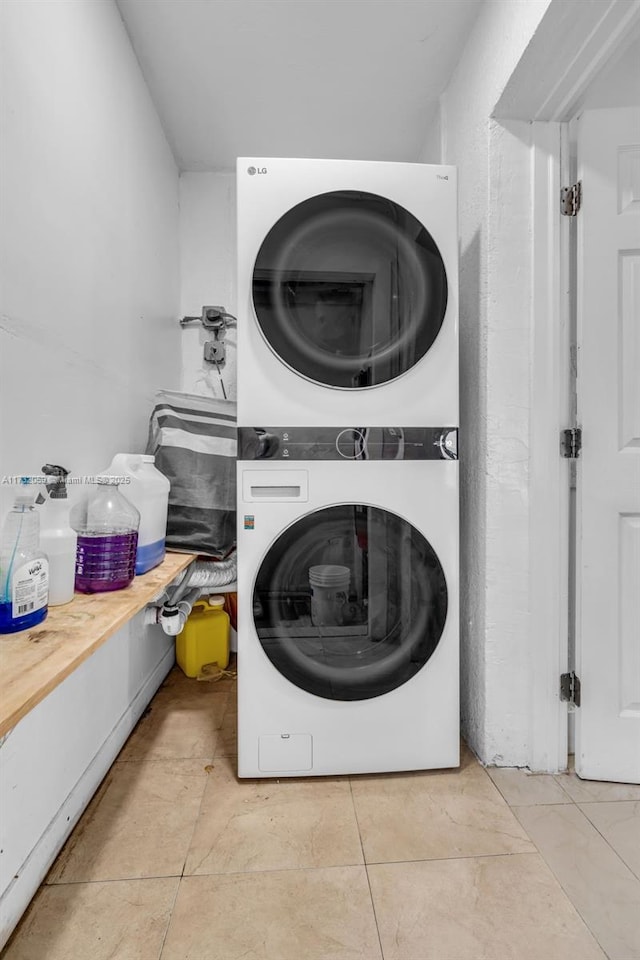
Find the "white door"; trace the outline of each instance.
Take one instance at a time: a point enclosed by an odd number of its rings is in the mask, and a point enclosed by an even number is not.
[[[578,215],[577,302],[578,379],[577,384],[578,423],[583,427],[583,450],[577,462],[577,586],[576,670],[581,682],[581,706],[576,712],[575,771],[584,778],[640,783],[640,109],[586,110],[577,122],[578,178],[582,184],[582,205]]]

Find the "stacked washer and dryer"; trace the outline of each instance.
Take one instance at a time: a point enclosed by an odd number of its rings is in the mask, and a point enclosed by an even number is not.
[[[457,189],[455,168],[433,165],[327,160],[242,158],[237,165],[238,245],[238,768],[240,777],[273,777],[383,772],[451,767],[459,764],[458,335]]]

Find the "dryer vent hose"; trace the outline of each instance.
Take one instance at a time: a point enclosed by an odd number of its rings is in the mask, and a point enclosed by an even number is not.
[[[196,561],[188,570],[186,576],[186,584],[190,587],[198,587],[202,588],[222,586],[234,582],[236,578],[236,558],[235,554],[228,559],[221,561]]]
[[[176,603],[191,587],[197,587],[204,591],[211,587],[220,587],[235,581],[237,568],[235,551],[232,556],[223,561],[206,560],[196,561],[167,588],[171,603]]]

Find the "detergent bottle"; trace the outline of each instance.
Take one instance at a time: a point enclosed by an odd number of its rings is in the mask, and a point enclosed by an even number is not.
[[[165,557],[165,543],[170,482],[154,465],[155,457],[148,455],[118,453],[114,457],[105,474],[121,477],[121,493],[138,509],[140,516],[135,571],[138,576],[160,564]]]
[[[48,613],[48,559],[40,547],[39,517],[34,505],[32,496],[23,494],[17,496],[13,507],[7,516],[3,527],[0,548],[0,633],[5,634],[28,629],[43,621]]]
[[[69,472],[63,467],[57,465],[45,464],[41,471],[49,478],[46,486],[47,496],[40,507],[41,517],[40,545],[48,557],[49,563],[49,606],[66,604],[73,599],[74,593],[77,535],[70,525],[66,478]]]

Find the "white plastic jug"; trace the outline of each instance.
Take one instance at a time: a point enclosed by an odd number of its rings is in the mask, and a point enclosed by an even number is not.
[[[165,543],[170,482],[154,465],[155,458],[149,455],[131,454],[115,454],[111,464],[105,473],[125,478],[119,488],[120,492],[139,510],[140,516],[135,572],[139,576],[161,563],[165,555]]]

